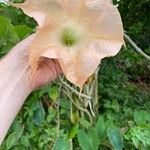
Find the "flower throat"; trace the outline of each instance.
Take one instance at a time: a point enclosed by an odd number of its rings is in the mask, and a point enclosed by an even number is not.
[[[62,44],[68,47],[74,46],[79,40],[80,35],[79,37],[79,35],[73,28],[69,27],[65,27],[62,32],[61,36],[61,40]]]

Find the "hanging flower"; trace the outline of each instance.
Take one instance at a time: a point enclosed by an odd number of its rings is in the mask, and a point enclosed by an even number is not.
[[[108,57],[113,56],[117,54],[121,48],[124,42],[123,37],[123,27],[120,15],[116,7],[111,4],[110,0],[28,0],[22,4],[11,4],[16,7],[20,8],[28,15],[36,20],[38,24],[35,40],[33,42],[29,50],[29,58],[30,62],[33,72],[37,70],[40,57],[45,57],[53,59],[58,59],[63,72],[68,80],[81,88],[88,78],[88,77],[94,73],[104,57]]]

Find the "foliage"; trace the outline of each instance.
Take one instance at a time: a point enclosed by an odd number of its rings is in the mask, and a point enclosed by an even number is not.
[[[122,137],[119,130],[114,128],[109,128],[108,130],[108,134],[109,140],[115,150],[122,150],[123,148],[123,142]]]
[[[133,150],[137,149],[142,150],[150,150],[150,92],[150,63],[137,53],[127,44],[117,56],[113,58],[108,58],[102,61],[99,77],[99,94],[98,113],[91,123],[87,114],[82,114],[76,107],[64,94],[60,94],[60,86],[58,81],[31,94],[14,122],[1,147],[0,150],[24,150],[29,149],[46,150],[50,149],[55,150],[75,150],[79,149],[86,150],[106,150],[113,149],[117,150],[128,149]],[[114,2],[119,5],[119,7],[124,23],[125,30],[129,33],[139,46],[148,54],[150,54],[150,49],[149,14],[149,0],[121,0]],[[4,55],[17,43],[35,31],[36,22],[31,18],[24,15],[21,11],[6,5],[0,3],[0,58]],[[77,101],[80,98],[74,96]]]

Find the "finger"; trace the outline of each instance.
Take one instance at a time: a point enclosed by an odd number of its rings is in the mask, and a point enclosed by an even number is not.
[[[33,77],[32,76],[31,87],[34,89],[38,88],[45,85],[46,84],[47,84],[56,79],[58,75],[60,75],[62,72],[60,67],[58,63],[58,61],[54,61],[53,59],[43,58],[41,58],[39,62],[39,67],[37,71]]]

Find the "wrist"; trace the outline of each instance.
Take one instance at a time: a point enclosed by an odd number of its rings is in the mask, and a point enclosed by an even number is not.
[[[0,145],[6,135],[7,132],[12,123],[22,106],[25,100],[32,90],[30,86],[29,81],[30,70],[29,65],[25,60],[21,61],[18,63],[10,63],[11,61],[16,59],[18,59],[14,57],[9,58],[10,56],[11,55],[7,56],[0,62],[0,80],[1,78],[0,85],[0,129]]]

